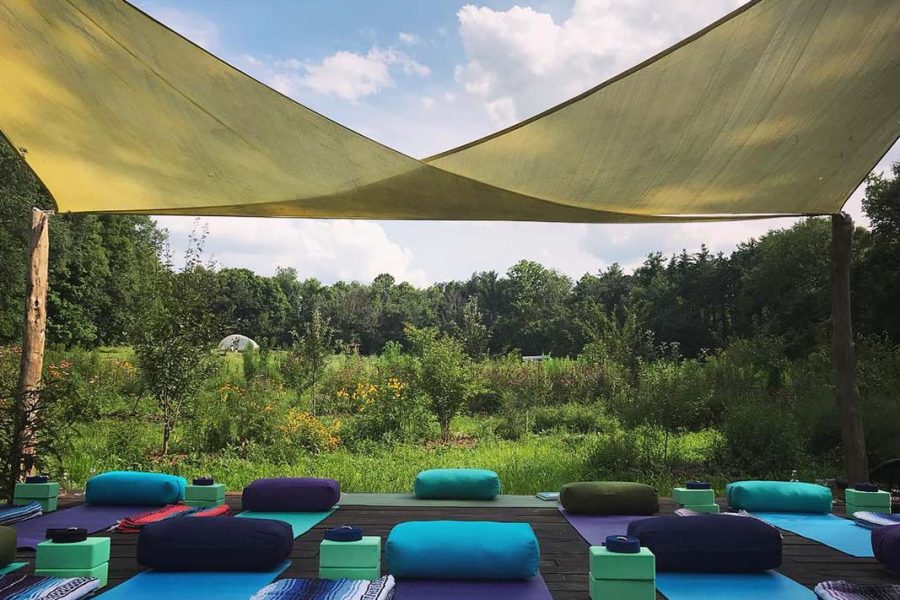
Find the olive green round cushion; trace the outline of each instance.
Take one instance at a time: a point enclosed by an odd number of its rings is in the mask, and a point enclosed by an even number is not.
[[[560,494],[560,502],[567,511],[574,514],[621,515],[631,515],[652,514],[659,511],[659,492],[652,486],[631,482],[612,482],[598,481],[596,482],[580,482],[567,484],[562,487]]]
[[[4,526],[0,526],[0,567],[7,566],[15,560],[16,556],[16,549],[17,541],[16,530],[12,527]]]

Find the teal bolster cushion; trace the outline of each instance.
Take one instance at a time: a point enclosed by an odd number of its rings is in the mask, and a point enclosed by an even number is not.
[[[829,513],[832,508],[832,494],[830,489],[820,485],[802,482],[768,481],[741,481],[726,485],[726,496],[730,506],[735,509],[762,512]]]
[[[540,556],[538,541],[530,525],[525,523],[473,522],[461,521],[402,522],[392,529],[386,541],[385,556],[390,574],[400,578],[439,579],[492,579],[499,580],[526,579],[537,574]]]
[[[17,537],[16,530],[12,527],[4,526],[0,526],[0,567],[5,567],[14,561],[16,556]]]
[[[424,499],[492,500],[500,493],[500,483],[498,475],[493,471],[481,469],[433,469],[420,472],[416,477],[414,485],[415,497]]]
[[[186,482],[184,478],[165,474],[127,471],[111,471],[92,477],[87,481],[85,493],[85,502],[90,504],[123,505],[146,505],[150,506],[172,504],[184,499]]]
[[[569,512],[574,514],[621,515],[634,515],[653,514],[659,512],[659,494],[655,487],[633,482],[613,482],[599,481],[597,482],[578,482],[564,485],[560,492],[560,504]]]

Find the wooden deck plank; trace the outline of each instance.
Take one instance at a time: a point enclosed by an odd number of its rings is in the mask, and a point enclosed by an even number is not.
[[[532,524],[541,546],[541,572],[555,600],[588,600],[588,579],[587,544],[552,505],[545,508],[367,507],[363,506],[343,507],[295,541],[291,555],[292,565],[282,577],[315,577],[317,573],[319,544],[327,528],[345,524],[361,525],[368,535],[379,535],[384,539],[396,524],[412,520],[488,520],[508,522],[526,521]],[[851,557],[831,548],[786,532],[784,536],[784,561],[780,572],[810,588],[819,582],[830,579],[843,579],[859,583],[900,582],[873,559]],[[108,534],[112,541],[109,576],[109,587],[117,585],[142,570],[136,560],[137,534]],[[229,495],[226,502],[235,510],[240,510],[240,495]],[[19,559],[31,561],[28,569],[33,568],[34,551],[19,551]],[[669,499],[664,499],[661,508],[663,514],[672,513],[676,507]]]

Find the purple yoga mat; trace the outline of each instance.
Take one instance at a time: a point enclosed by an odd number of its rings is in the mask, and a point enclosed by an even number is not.
[[[626,515],[580,515],[572,514],[561,508],[560,511],[568,521],[589,544],[593,546],[604,545],[606,537],[613,535],[626,535],[629,522],[648,518],[647,515],[638,516]]]
[[[552,596],[541,576],[538,575],[527,580],[508,581],[416,580],[403,579],[396,582],[394,600],[552,600]]]
[[[46,529],[53,528],[77,527],[87,529],[88,533],[94,533],[110,528],[123,518],[137,515],[152,509],[154,507],[129,505],[94,505],[82,504],[70,508],[57,511],[14,524],[17,535],[17,547],[34,549],[39,542],[46,540]]]

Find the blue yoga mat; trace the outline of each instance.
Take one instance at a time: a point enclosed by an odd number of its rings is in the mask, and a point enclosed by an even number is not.
[[[779,528],[818,542],[855,557],[874,557],[871,543],[871,531],[855,524],[853,521],[841,518],[832,514],[808,514],[759,512],[754,515]]]
[[[28,562],[14,562],[0,568],[0,576],[8,574],[28,565]]]
[[[757,574],[713,574],[691,573],[656,573],[656,589],[670,600],[815,600],[814,592],[781,574],[773,571]]]
[[[270,583],[290,566],[290,561],[285,561],[274,570],[266,572],[166,572],[144,571],[99,596],[104,600],[246,600]]]
[[[244,511],[235,516],[243,518],[266,519],[277,520],[286,522],[292,526],[294,539],[305,533],[332,514],[338,507],[336,506],[328,511],[322,512],[274,512]]]

